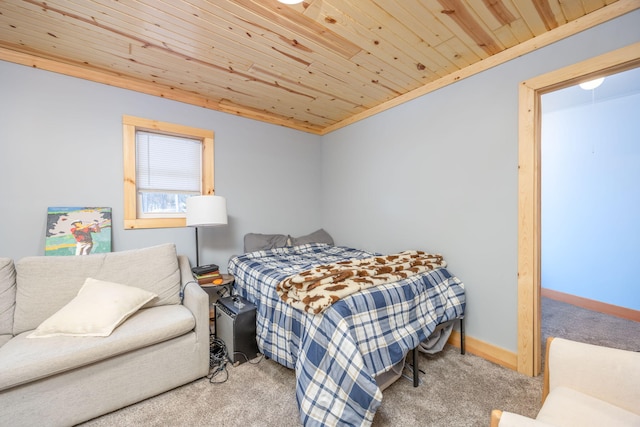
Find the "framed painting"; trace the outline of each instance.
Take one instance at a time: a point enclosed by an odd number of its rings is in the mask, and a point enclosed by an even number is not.
[[[94,253],[100,253],[111,252],[111,208],[107,207],[49,207],[47,215],[47,226],[45,248],[45,255],[61,256],[76,255],[88,255]]]

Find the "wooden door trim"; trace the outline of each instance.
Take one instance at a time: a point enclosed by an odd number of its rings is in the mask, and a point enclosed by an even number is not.
[[[539,375],[541,367],[540,287],[540,233],[540,195],[540,163],[541,95],[550,92],[597,78],[617,73],[640,66],[640,43],[636,43],[609,53],[521,82],[519,90],[519,139],[518,204],[519,213],[518,226],[518,349],[517,366],[518,372],[532,376]]]

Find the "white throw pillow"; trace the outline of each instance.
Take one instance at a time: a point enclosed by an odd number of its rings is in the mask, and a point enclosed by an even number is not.
[[[30,334],[27,338],[38,338],[64,335],[69,336],[93,336],[104,337],[109,336],[116,327],[157,295],[142,289],[115,283],[103,281],[87,277],[77,296],[57,312],[40,324],[36,330]]]

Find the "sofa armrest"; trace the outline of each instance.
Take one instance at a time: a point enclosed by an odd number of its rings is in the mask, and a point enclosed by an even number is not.
[[[189,259],[185,256],[178,256],[181,274],[181,284],[183,295],[183,305],[192,312],[196,322],[195,326],[195,330],[197,341],[200,344],[198,350],[203,368],[203,376],[207,375],[209,370],[210,335],[209,312],[209,296],[194,279],[190,269]]]
[[[546,423],[520,415],[513,413],[496,410],[493,410],[491,414],[491,427],[554,427]]]
[[[577,342],[559,338],[555,338],[549,345],[549,363],[547,368],[549,372],[549,390],[562,386],[576,390],[640,415],[640,386],[640,353]]]
[[[190,263],[188,257],[182,255],[178,255],[178,262],[180,271],[181,285],[181,290],[188,283],[195,280],[192,273]]]
[[[178,258],[181,275],[181,297],[183,305],[189,309],[193,313],[196,320],[196,328],[203,325],[207,331],[207,342],[209,331],[209,296],[196,281],[192,274],[188,257],[180,255]]]
[[[209,297],[208,295],[197,282],[193,281],[187,283],[184,288],[184,294],[183,305],[192,312],[196,320],[196,330],[202,326],[205,331],[207,341],[208,341],[209,329]]]

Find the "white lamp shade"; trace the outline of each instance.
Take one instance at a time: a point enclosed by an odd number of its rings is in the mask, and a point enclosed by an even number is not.
[[[221,196],[204,195],[202,196],[193,196],[186,199],[186,225],[193,227],[201,227],[223,225],[227,224],[227,218],[226,199]]]

